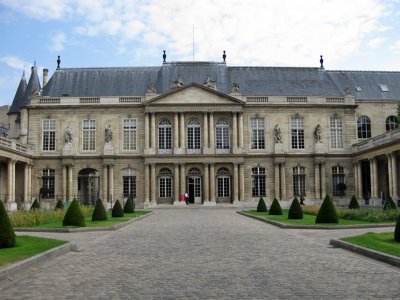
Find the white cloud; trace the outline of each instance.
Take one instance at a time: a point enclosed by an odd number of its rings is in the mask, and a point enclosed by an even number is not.
[[[66,41],[67,43],[67,38],[65,34],[63,32],[59,32],[55,34],[53,34],[50,38],[50,45],[49,47],[52,52],[56,52],[58,53],[64,50],[65,46]]]
[[[71,8],[73,1],[69,0],[61,0],[57,1],[51,0],[0,0],[0,3],[5,6],[10,8],[15,11],[23,14],[31,18],[43,21],[59,19],[67,18],[66,17],[73,12]]]
[[[400,52],[400,40],[396,41],[390,48],[389,46],[390,51],[394,52],[392,53],[399,54]]]
[[[386,41],[386,38],[384,37],[380,37],[382,38],[377,38],[371,39],[368,43],[369,47],[373,49],[378,48],[382,43]]]
[[[14,56],[2,56],[4,57],[0,57],[0,62],[4,63],[9,67],[20,72],[25,71],[26,74],[30,74],[30,71],[29,71],[32,64],[32,63],[25,61],[22,59],[18,57]]]

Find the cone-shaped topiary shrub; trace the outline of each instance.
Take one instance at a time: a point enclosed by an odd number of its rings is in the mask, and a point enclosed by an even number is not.
[[[261,197],[260,197],[257,207],[257,212],[267,212],[267,207],[265,203],[263,198]]]
[[[108,219],[106,211],[101,199],[99,199],[96,201],[96,205],[94,210],[92,214],[92,221],[104,221]]]
[[[121,205],[119,201],[120,200],[117,200],[114,205],[114,206],[112,210],[112,217],[123,217],[124,215],[124,213]]]
[[[273,202],[272,203],[269,211],[269,215],[282,215],[282,210],[278,200],[276,199],[278,198],[274,198]]]
[[[15,246],[16,238],[16,236],[11,224],[9,217],[4,206],[2,202],[0,200],[0,248],[10,248]]]
[[[337,223],[339,222],[338,218],[337,213],[332,200],[330,196],[327,194],[319,210],[316,218],[315,223]]]
[[[289,209],[288,215],[288,219],[303,219],[303,214],[301,206],[297,198],[298,197],[294,197],[294,198],[291,205]]]
[[[391,196],[389,196],[385,201],[384,205],[383,210],[388,210],[392,209],[397,210],[397,209],[396,205]]]
[[[360,207],[356,197],[354,196],[356,195],[353,195],[349,204],[349,209],[359,209]]]
[[[400,242],[400,216],[399,214],[395,229],[394,233],[394,237],[395,241]]]
[[[58,200],[56,206],[55,205],[55,210],[60,210],[64,209],[64,206],[62,200],[60,200],[62,199]]]
[[[31,206],[30,210],[40,209],[40,205],[37,199],[35,197],[35,199]]]
[[[128,198],[124,206],[124,213],[134,213],[134,211],[135,207],[134,202],[132,198]]]
[[[84,215],[76,198],[75,197],[69,206],[63,220],[63,226],[73,226],[84,227],[86,226],[85,219]]]

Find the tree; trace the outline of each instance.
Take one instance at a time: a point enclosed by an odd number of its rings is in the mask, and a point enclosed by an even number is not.
[[[269,215],[281,215],[283,214],[282,211],[281,207],[278,200],[276,199],[278,198],[274,198],[273,202],[272,203],[269,211]]]
[[[261,197],[260,197],[257,207],[257,212],[267,212],[267,207],[265,203],[263,198]]]
[[[288,215],[288,219],[303,219],[303,214],[301,206],[297,198],[298,197],[294,197],[294,198],[291,205],[289,209]]]
[[[124,215],[124,213],[121,205],[119,201],[120,200],[117,200],[114,205],[113,209],[112,210],[112,215],[113,219],[115,217],[123,217]]]
[[[47,198],[50,191],[49,190],[47,187],[42,187],[39,192],[42,198],[45,198],[43,199]]]
[[[15,246],[16,240],[16,236],[12,226],[7,212],[1,200],[0,203],[0,248],[10,248]]]
[[[73,226],[84,227],[86,226],[85,219],[84,215],[76,198],[75,197],[69,206],[63,220],[63,226]]]
[[[134,203],[133,199],[129,197],[125,203],[124,208],[124,213],[134,213],[135,206]]]
[[[391,196],[389,196],[385,201],[384,205],[383,210],[389,210],[394,209],[392,210],[397,210],[397,209],[396,205]]]
[[[63,203],[61,199],[60,198],[57,202],[56,207],[55,205],[55,210],[60,210],[64,209],[64,207]]]
[[[356,195],[353,195],[349,204],[349,209],[359,209],[360,207],[356,197],[354,196]]]
[[[35,197],[35,199],[31,206],[30,210],[33,210],[40,209],[40,205],[37,199]]]
[[[101,199],[99,199],[96,201],[96,205],[94,210],[92,214],[92,221],[104,221],[108,219],[106,211]]]
[[[336,210],[334,206],[333,202],[330,196],[327,194],[319,210],[316,218],[315,223],[338,223],[339,221]]]
[[[345,191],[347,188],[346,184],[342,182],[340,184],[339,182],[336,186],[337,190],[339,191],[339,195],[342,196],[346,195],[345,194]]]

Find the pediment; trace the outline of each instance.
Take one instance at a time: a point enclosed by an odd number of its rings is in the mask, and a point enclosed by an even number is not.
[[[195,83],[193,83],[177,89],[172,90],[164,94],[158,96],[149,100],[144,103],[146,105],[212,105],[242,105],[245,103],[241,100],[231,96],[206,87],[204,87]]]

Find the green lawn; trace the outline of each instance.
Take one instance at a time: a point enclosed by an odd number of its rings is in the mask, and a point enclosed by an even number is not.
[[[121,223],[146,214],[150,213],[150,211],[136,211],[133,213],[126,213],[125,212],[124,217],[114,218],[111,217],[111,212],[107,212],[108,220],[106,221],[91,221],[91,216],[85,218],[86,223],[86,227],[107,227]],[[62,221],[57,221],[49,223],[48,223],[35,226],[31,226],[34,228],[78,228],[75,226],[64,226],[62,225]]]
[[[374,223],[365,221],[356,220],[340,219],[338,224],[330,223],[325,223],[315,224],[316,215],[307,214],[303,213],[303,219],[288,219],[288,209],[283,209],[283,215],[269,215],[268,212],[258,212],[254,210],[243,211],[248,214],[265,218],[271,220],[286,224],[297,225],[319,225],[328,226],[345,225],[368,224],[380,224],[374,221]]]
[[[37,254],[66,243],[66,241],[56,240],[52,239],[29,236],[16,236],[16,246],[11,248],[4,248],[0,249],[0,267],[4,267],[7,265],[20,260],[33,256]]]
[[[343,238],[341,240],[358,245],[363,247],[372,249],[389,254],[400,257],[400,242],[394,241],[394,232],[380,233],[375,233],[369,232],[364,234],[356,236]]]

